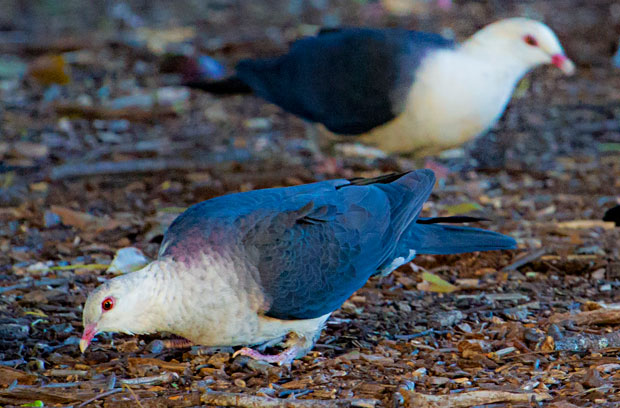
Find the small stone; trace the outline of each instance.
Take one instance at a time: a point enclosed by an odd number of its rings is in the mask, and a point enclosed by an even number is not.
[[[123,274],[132,272],[142,268],[150,262],[150,259],[145,256],[139,248],[131,247],[126,247],[118,250],[111,264],[107,271],[111,273],[119,274]]]
[[[122,119],[120,120],[110,120],[107,124],[107,126],[108,130],[117,133],[122,133],[128,131],[130,127],[130,123],[128,120]]]
[[[600,246],[596,245],[592,245],[592,246],[581,247],[577,249],[576,253],[578,254],[595,255],[600,255],[604,256],[605,252]]]
[[[48,210],[46,210],[44,214],[44,225],[46,228],[50,228],[61,224],[61,220],[60,216],[53,212]]]
[[[146,346],[145,350],[151,353],[157,354],[162,352],[165,348],[165,344],[162,340],[156,339],[158,340],[154,340]]]
[[[503,314],[507,319],[515,321],[519,321],[523,322],[527,320],[527,318],[529,315],[529,311],[527,308],[523,307],[514,307],[512,308],[504,309]]]
[[[564,336],[562,332],[561,331],[559,326],[555,324],[553,324],[549,326],[547,334],[552,337],[555,339],[553,340],[559,340],[563,338]]]
[[[429,325],[435,328],[451,327],[457,324],[465,318],[464,314],[458,310],[452,310],[454,311],[442,312],[436,313],[433,317]]]
[[[216,353],[208,359],[207,363],[217,368],[220,368],[224,366],[230,359],[230,354],[226,353]]]
[[[525,340],[531,343],[537,343],[544,339],[545,338],[545,334],[540,329],[534,328],[530,328],[525,330],[524,335]]]
[[[271,120],[267,118],[263,118],[257,117],[259,118],[252,118],[245,121],[244,124],[245,128],[251,130],[267,130],[271,129],[272,125]]]
[[[25,325],[22,325],[14,323],[6,323],[4,324],[0,324],[0,339],[15,340],[23,339],[29,336],[29,326]]]
[[[275,396],[275,389],[266,387],[262,387],[264,388],[260,388],[257,392],[257,395],[271,396]]]
[[[17,142],[13,145],[13,149],[19,156],[34,159],[39,159],[44,158],[48,156],[49,150],[47,146],[43,144],[38,143],[26,142]]]
[[[397,302],[396,305],[400,311],[407,313],[411,313],[412,312],[412,308],[411,307],[407,302],[401,301],[399,302]]]

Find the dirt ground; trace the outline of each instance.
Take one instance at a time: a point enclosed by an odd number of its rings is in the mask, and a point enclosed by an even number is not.
[[[52,2],[33,2],[32,6],[13,4],[0,20],[0,396],[1,406],[186,407],[204,404],[248,406],[375,406],[601,407],[620,407],[620,229],[600,219],[620,198],[620,71],[611,64],[620,33],[620,8],[611,1],[456,1],[449,11],[440,10],[431,2],[419,2],[414,15],[394,16],[365,1],[266,1],[246,2],[222,0],[203,2],[181,1],[171,9],[160,2],[128,2],[126,9],[102,2],[91,7],[70,0],[57,10]],[[461,39],[488,22],[518,14],[545,20],[557,33],[579,69],[575,77],[563,77],[553,68],[538,68],[521,83],[503,118],[488,134],[449,157],[435,159],[448,169],[423,211],[426,216],[464,214],[488,218],[481,226],[516,237],[520,250],[448,256],[422,256],[384,279],[372,279],[333,315],[313,352],[287,369],[232,356],[233,350],[163,349],[160,336],[100,335],[85,354],[80,354],[81,310],[88,293],[111,275],[105,270],[119,248],[134,246],[155,258],[165,228],[185,206],[226,193],[297,184],[337,177],[366,176],[412,169],[418,163],[402,158],[375,159],[350,156],[337,149],[320,156],[308,149],[305,123],[252,96],[220,98],[182,89],[164,51],[193,49],[230,67],[240,58],[283,51],[291,40],[312,32],[320,25],[393,25],[453,33]],[[443,279],[433,285],[431,275]]]

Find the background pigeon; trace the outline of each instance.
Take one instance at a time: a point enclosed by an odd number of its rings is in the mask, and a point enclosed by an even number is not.
[[[474,251],[516,248],[515,240],[502,234],[475,228],[435,224],[446,219],[417,219],[423,204],[428,198],[435,182],[434,174],[428,169],[413,172],[351,181],[342,179],[284,188],[267,189],[221,196],[190,207],[171,224],[161,245],[158,259],[139,271],[109,280],[90,295],[84,307],[83,320],[85,328],[80,346],[83,351],[98,332],[148,333],[162,331],[178,334],[195,343],[207,346],[255,345],[278,342],[291,332],[287,350],[277,356],[265,356],[251,349],[242,349],[241,353],[273,362],[287,362],[304,355],[312,348],[330,314],[335,310],[373,275],[385,275],[413,259],[416,254],[450,254]]]
[[[253,93],[307,120],[321,123],[334,133],[345,135],[362,135],[359,139],[389,153],[406,153],[420,156],[455,147],[477,136],[493,125],[502,114],[518,81],[531,69],[542,64],[553,64],[567,74],[573,74],[574,65],[565,55],[556,35],[543,23],[523,18],[510,18],[486,26],[459,46],[437,34],[395,29],[348,28],[322,31],[318,36],[301,39],[293,43],[288,54],[273,59],[243,60],[236,66],[236,75],[220,81],[190,81],[187,86],[218,94]]]

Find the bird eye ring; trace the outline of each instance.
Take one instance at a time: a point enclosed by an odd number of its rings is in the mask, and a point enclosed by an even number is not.
[[[524,36],[523,41],[527,44],[531,46],[538,46],[538,42],[535,37],[529,34]]]
[[[101,304],[101,307],[104,312],[111,310],[114,306],[114,300],[112,297],[108,297],[104,299]]]

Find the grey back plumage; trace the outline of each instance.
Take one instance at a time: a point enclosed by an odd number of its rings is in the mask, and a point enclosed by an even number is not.
[[[400,29],[379,29],[351,28],[328,31],[318,36],[305,38],[295,42],[288,53],[277,58],[241,61],[237,67],[236,77],[248,85],[258,95],[290,112],[308,120],[322,123],[333,132],[341,134],[362,134],[391,120],[402,111],[406,97],[413,83],[415,71],[429,51],[450,47],[455,44],[439,35]]]

